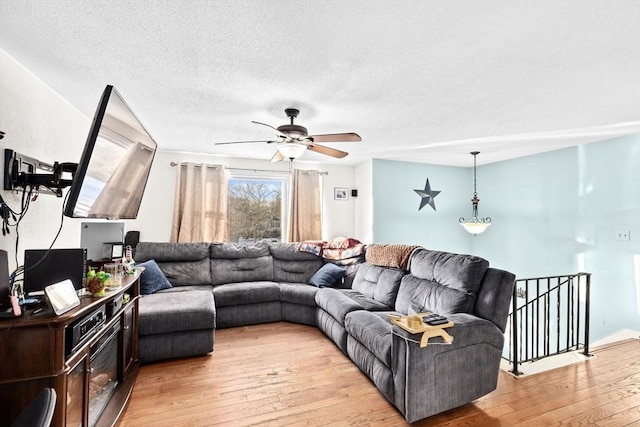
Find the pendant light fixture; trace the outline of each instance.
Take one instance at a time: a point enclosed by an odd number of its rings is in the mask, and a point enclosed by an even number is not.
[[[481,218],[478,217],[478,204],[479,200],[477,196],[476,185],[476,156],[481,152],[477,151],[469,153],[474,156],[474,164],[473,168],[474,178],[474,187],[473,198],[471,199],[472,205],[472,219],[467,220],[463,217],[459,217],[459,222],[465,229],[468,232],[475,235],[482,233],[491,225],[491,217]]]

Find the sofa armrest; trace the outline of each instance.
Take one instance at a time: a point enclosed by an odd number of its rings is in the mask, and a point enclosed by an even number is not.
[[[454,339],[451,344],[444,343],[440,337],[432,338],[426,347],[420,348],[421,334],[412,334],[394,325],[393,329],[392,356],[392,369],[394,377],[394,403],[402,412],[407,420],[411,422],[463,405],[494,390],[496,386],[504,338],[502,331],[491,322],[469,314],[454,314],[448,316],[455,326],[445,329]]]

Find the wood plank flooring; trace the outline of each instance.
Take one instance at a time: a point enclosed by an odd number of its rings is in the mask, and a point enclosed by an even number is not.
[[[408,425],[400,414],[377,390],[364,374],[317,328],[283,322],[253,326],[216,330],[215,351],[210,355],[145,365],[141,369],[128,407],[118,426],[301,426],[403,426]],[[581,425],[590,426],[640,426],[640,340],[630,340],[593,350],[594,357],[585,362],[522,378],[515,378],[501,371],[497,390],[472,403],[413,424],[419,426],[557,426]]]

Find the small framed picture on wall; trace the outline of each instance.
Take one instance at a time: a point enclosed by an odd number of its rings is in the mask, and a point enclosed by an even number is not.
[[[335,189],[334,187],[334,199],[337,200],[348,200],[348,190],[349,189],[345,188],[336,187]]]

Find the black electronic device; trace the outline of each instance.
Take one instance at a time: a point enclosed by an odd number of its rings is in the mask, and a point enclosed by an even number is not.
[[[74,175],[68,199],[64,212],[66,216],[78,218],[136,219],[157,146],[157,144],[113,86],[109,85],[105,88],[96,111],[81,157]]]
[[[67,334],[71,335],[67,341],[67,354],[71,354],[90,337],[94,335],[100,327],[106,320],[106,310],[104,305],[98,309],[77,321],[68,329]]]
[[[139,242],[140,238],[140,232],[138,231],[128,231],[125,236],[124,243],[125,247],[129,246],[134,249],[136,249],[135,248]]]
[[[86,269],[86,249],[82,248],[71,248],[67,249],[29,249],[25,250],[24,263],[24,290],[25,294],[43,291],[46,286],[62,281],[66,279],[70,279],[75,289],[78,290],[83,288],[83,280]]]
[[[436,314],[429,314],[431,315],[426,315],[422,317],[423,322],[433,326],[438,325],[444,324],[448,323],[448,319],[446,317]]]
[[[8,256],[6,251],[0,249],[0,307],[10,307],[11,305],[9,295],[10,297],[10,286],[8,266]]]
[[[121,294],[116,297],[111,301],[106,304],[106,314],[109,319],[112,317],[123,307],[124,303],[124,294]]]

